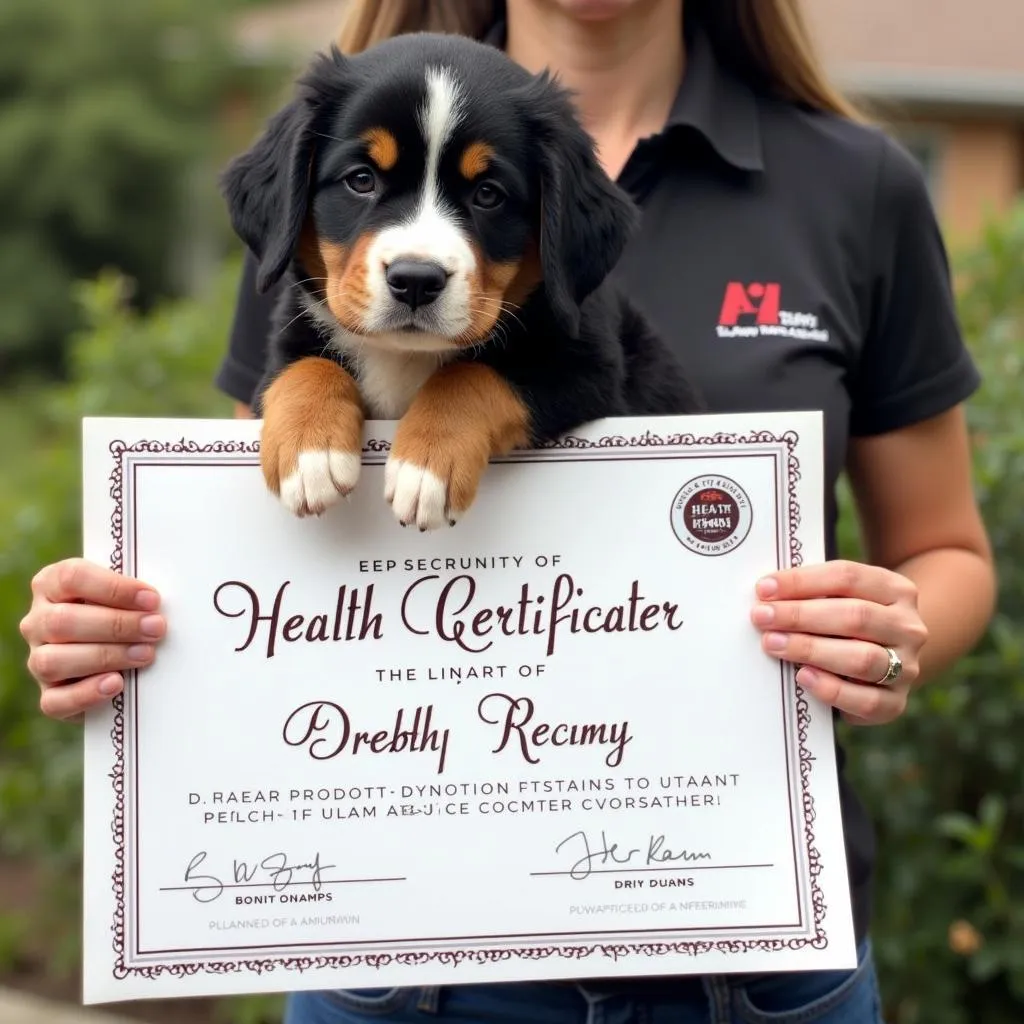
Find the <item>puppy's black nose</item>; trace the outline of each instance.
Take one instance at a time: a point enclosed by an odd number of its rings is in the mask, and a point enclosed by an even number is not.
[[[435,262],[407,259],[400,259],[392,263],[386,270],[386,280],[393,297],[413,309],[427,305],[435,300],[443,291],[447,281],[447,275],[443,267]]]

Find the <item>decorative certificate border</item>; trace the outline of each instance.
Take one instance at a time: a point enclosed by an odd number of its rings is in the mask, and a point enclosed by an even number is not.
[[[827,948],[829,940],[823,926],[827,905],[818,881],[822,865],[815,837],[815,808],[809,785],[814,758],[806,744],[811,719],[809,705],[801,690],[794,686],[804,848],[810,879],[810,896],[814,935],[774,939],[764,938],[666,941],[571,942],[555,945],[506,946],[324,955],[282,956],[273,954],[253,959],[239,958],[129,964],[126,957],[127,872],[126,793],[128,787],[127,742],[135,742],[126,729],[124,692],[113,700],[112,746],[114,757],[109,774],[115,798],[111,827],[115,864],[111,879],[115,905],[112,924],[113,978],[135,977],[153,980],[163,975],[182,977],[199,973],[220,974],[251,972],[262,975],[278,969],[302,971],[359,966],[382,967],[393,963],[419,965],[434,962],[450,967],[466,962],[486,963],[517,958],[536,960],[554,957],[579,961],[597,955],[616,960],[624,956],[700,955],[715,951],[729,954]],[[653,457],[685,457],[688,448],[694,458],[718,447],[777,446],[785,464],[787,549],[779,553],[790,568],[803,564],[802,546],[797,534],[801,519],[797,487],[801,474],[795,451],[800,436],[795,432],[719,433],[705,437],[682,433],[661,436],[649,431],[637,436],[608,435],[596,439],[568,436],[528,453],[515,453],[502,460],[607,458],[608,449],[653,449]],[[125,469],[131,455],[225,456],[237,459],[259,458],[259,442],[227,441],[200,443],[183,438],[175,441],[144,440],[129,444],[117,439],[108,446],[114,465],[109,477],[109,494],[114,506],[110,516],[111,568],[120,573],[125,571]],[[369,439],[362,449],[364,463],[384,462],[391,445],[385,440]]]

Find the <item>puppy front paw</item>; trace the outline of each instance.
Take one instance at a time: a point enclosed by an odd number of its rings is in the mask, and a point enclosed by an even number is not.
[[[399,430],[385,467],[385,499],[391,506],[397,520],[404,526],[416,525],[421,531],[434,530],[446,526],[454,526],[472,504],[488,462],[486,448],[481,444],[467,444],[464,439],[447,438],[430,441],[404,438]]]
[[[424,531],[455,524],[473,504],[482,478],[492,457],[527,443],[529,415],[521,400],[494,370],[475,363],[454,363],[437,370],[419,392],[398,425],[385,468],[385,497],[401,525],[415,525]]]
[[[261,466],[268,487],[292,513],[300,517],[320,515],[355,488],[361,472],[361,446],[363,415],[354,381],[331,360],[309,358],[291,365],[270,385],[263,400],[264,416],[261,437]]]
[[[399,458],[392,454],[385,465],[385,499],[391,506],[396,518],[403,526],[416,525],[422,531],[437,529],[445,525],[453,526],[463,510],[451,508],[447,475],[443,478],[431,469],[419,464]],[[437,469],[442,469],[435,458],[433,462]]]
[[[284,505],[297,516],[320,515],[342,497],[347,497],[358,483],[361,467],[361,454],[328,447],[320,450],[300,450],[293,469],[280,482],[279,496]]]

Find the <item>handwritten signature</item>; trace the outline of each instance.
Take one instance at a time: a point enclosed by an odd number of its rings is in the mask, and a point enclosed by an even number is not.
[[[203,867],[208,857],[207,851],[200,851],[191,858],[185,871],[184,880],[187,886],[191,887],[193,898],[200,903],[210,903],[219,898],[227,887],[271,887],[278,892],[292,885],[311,885],[318,893],[322,886],[322,872],[337,866],[332,864],[322,864],[319,851],[310,862],[290,864],[287,853],[279,852],[270,854],[256,862],[234,859],[227,883],[218,875],[207,873],[209,869]],[[295,877],[308,871],[308,877]]]
[[[587,878],[595,868],[609,864],[616,865],[630,865],[637,868],[655,865],[661,866],[678,862],[689,863],[711,859],[711,854],[704,851],[681,850],[676,852],[666,846],[666,837],[662,834],[648,836],[646,848],[640,847],[625,848],[617,842],[610,841],[603,829],[600,834],[600,843],[593,847],[585,832],[579,830],[564,839],[554,848],[557,854],[567,846],[578,858],[568,873],[573,879],[579,880]],[[641,854],[643,859],[637,861],[633,859]]]

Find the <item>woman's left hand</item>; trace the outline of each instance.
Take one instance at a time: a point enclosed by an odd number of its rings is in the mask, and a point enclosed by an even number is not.
[[[797,671],[796,682],[816,697],[840,710],[848,721],[862,725],[887,723],[899,717],[905,710],[909,692],[920,673],[920,652],[927,638],[927,629],[917,610],[917,586],[906,577],[880,567],[838,560],[773,573],[758,582],[756,592],[760,601],[751,612],[752,622],[763,631],[762,647],[769,655],[803,666]],[[887,648],[893,648],[902,663],[902,672],[892,684],[878,685],[886,676],[890,663]]]

